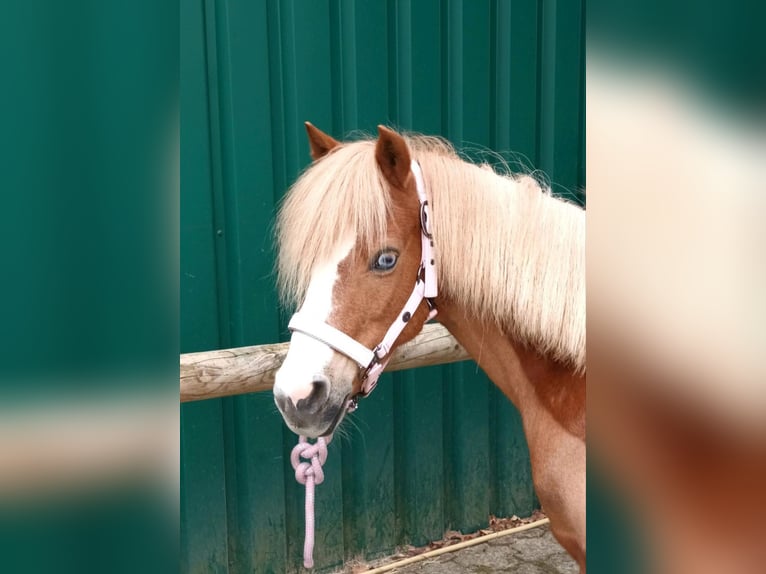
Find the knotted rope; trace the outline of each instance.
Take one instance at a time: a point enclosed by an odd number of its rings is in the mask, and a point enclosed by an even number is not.
[[[295,477],[298,483],[305,485],[305,528],[304,551],[304,567],[313,569],[314,525],[314,486],[322,483],[324,479],[322,466],[325,462],[327,457],[327,446],[332,439],[332,435],[325,437],[319,437],[315,443],[309,443],[305,436],[299,436],[299,442],[291,451],[291,463],[295,471]],[[300,461],[301,457],[306,461]]]

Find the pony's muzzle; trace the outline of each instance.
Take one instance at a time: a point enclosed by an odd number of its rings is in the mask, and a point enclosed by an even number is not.
[[[279,386],[275,386],[274,391],[275,402],[289,427],[296,433],[311,436],[318,436],[330,433],[339,420],[338,412],[341,406],[331,404],[330,395],[331,384],[328,378],[321,374],[315,374],[309,384],[300,392],[289,394],[285,393]]]
[[[325,404],[329,398],[330,382],[328,378],[321,374],[313,375],[311,383],[306,387],[299,389],[301,392],[295,392],[289,395],[277,388],[274,391],[276,403],[282,412],[295,411],[301,413],[308,413],[313,414],[319,411]]]

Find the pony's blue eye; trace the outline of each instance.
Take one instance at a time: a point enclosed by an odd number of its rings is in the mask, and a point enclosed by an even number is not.
[[[395,267],[398,257],[398,253],[395,251],[383,251],[377,255],[371,268],[376,271],[389,271]]]

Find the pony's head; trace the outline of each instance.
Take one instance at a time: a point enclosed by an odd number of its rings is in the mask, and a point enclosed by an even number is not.
[[[346,413],[351,400],[363,393],[366,373],[361,359],[354,360],[331,340],[339,331],[372,351],[384,339],[391,326],[399,321],[402,332],[385,352],[386,360],[394,347],[416,336],[429,316],[429,307],[425,300],[414,302],[410,312],[403,311],[421,274],[422,244],[420,205],[410,148],[402,136],[382,126],[378,127],[378,139],[341,143],[307,123],[312,163],[292,187],[279,213],[277,229],[279,248],[279,278],[282,295],[286,302],[301,306],[291,325],[293,331],[289,352],[277,374],[274,389],[275,401],[288,426],[296,433],[312,437],[330,434]],[[295,326],[297,316],[306,324],[320,325],[310,334]]]

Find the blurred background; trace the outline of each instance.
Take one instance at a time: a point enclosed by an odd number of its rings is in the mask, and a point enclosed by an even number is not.
[[[588,525],[590,571],[755,572],[763,571],[766,498],[762,486],[766,480],[766,369],[762,360],[766,334],[766,260],[763,256],[766,159],[766,42],[763,35],[764,4],[753,2],[591,2],[587,9],[588,327],[589,380],[588,399]]]
[[[169,572],[178,566],[178,405],[177,401],[178,305],[179,25],[177,5],[143,0],[127,3],[34,0],[4,3],[0,23],[0,57],[2,64],[0,139],[2,280],[0,309],[0,570],[6,572]]]

